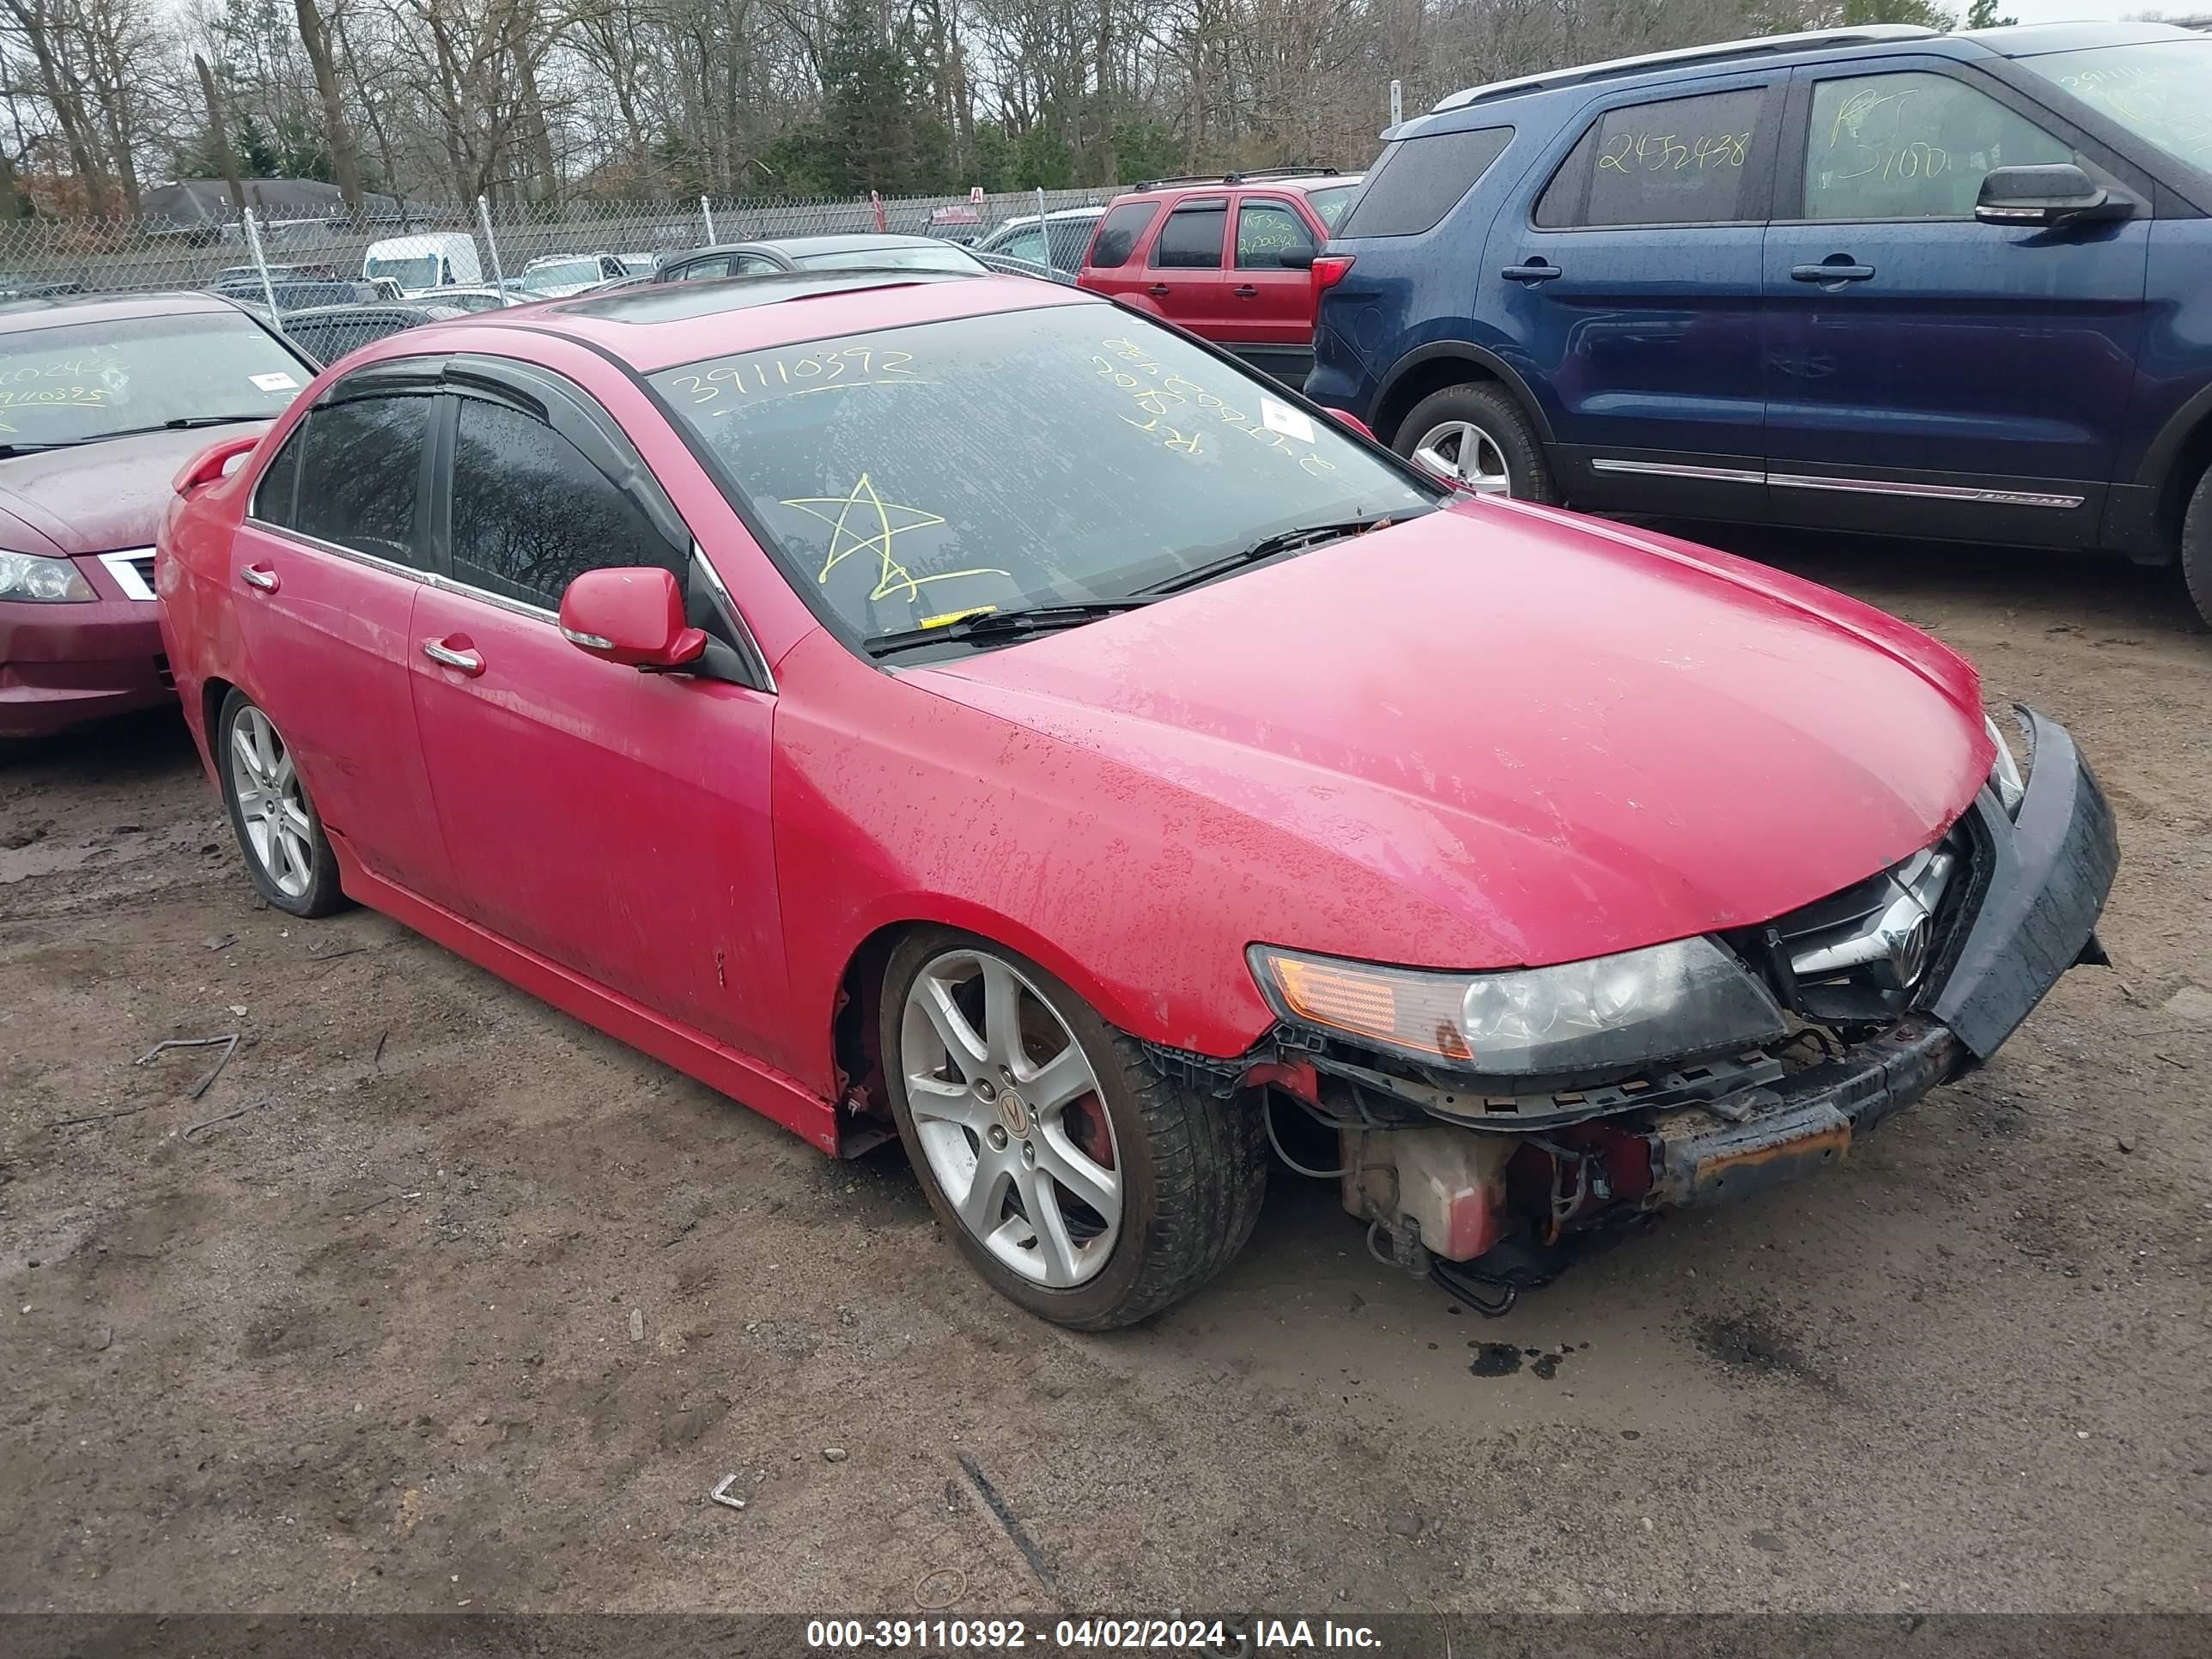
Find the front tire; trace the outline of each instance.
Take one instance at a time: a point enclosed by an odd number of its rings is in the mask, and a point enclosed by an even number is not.
[[[1558,493],[1539,434],[1511,395],[1495,384],[1462,384],[1437,392],[1419,402],[1400,425],[1395,446],[1398,453],[1433,473],[1480,492],[1540,502],[1556,502]]]
[[[346,905],[333,853],[286,741],[265,712],[234,687],[223,700],[211,743],[232,826],[253,884],[271,906],[297,917],[310,918],[330,915]]]
[[[2202,621],[2212,627],[2212,467],[2209,467],[2196,485],[2185,513],[2181,541],[2181,563],[2185,586]]]
[[[1216,1100],[1163,1078],[1135,1040],[1111,1028],[1060,980],[1016,952],[971,935],[935,928],[908,935],[888,962],[880,1016],[880,1049],[896,1126],[931,1205],[968,1260],[993,1287],[1036,1316],[1072,1328],[1098,1331],[1133,1324],[1185,1296],[1221,1271],[1247,1241],[1259,1212],[1267,1171],[1262,1123],[1236,1100]]]

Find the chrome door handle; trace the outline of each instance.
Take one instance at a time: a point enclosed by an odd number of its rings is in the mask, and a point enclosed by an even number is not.
[[[453,650],[435,641],[423,641],[422,649],[425,656],[444,666],[452,668],[466,675],[473,676],[482,673],[485,665],[481,655],[471,650]]]
[[[279,586],[279,579],[274,573],[260,567],[248,566],[240,568],[239,574],[241,580],[252,586],[267,592],[276,592]]]

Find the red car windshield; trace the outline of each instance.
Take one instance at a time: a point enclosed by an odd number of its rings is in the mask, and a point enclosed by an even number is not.
[[[228,312],[109,320],[0,334],[0,446],[24,448],[76,444],[184,422],[272,419],[309,380],[312,372],[248,318]]]
[[[710,360],[652,376],[655,387],[714,452],[756,514],[779,538],[791,577],[862,636],[921,627],[972,611],[1123,598],[1297,527],[1426,512],[1440,494],[1223,360],[1134,316],[1102,305],[1073,305],[965,318]]]

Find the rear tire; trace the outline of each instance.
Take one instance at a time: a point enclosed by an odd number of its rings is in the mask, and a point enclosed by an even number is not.
[[[234,687],[226,695],[210,738],[231,823],[252,884],[271,906],[295,916],[312,918],[331,915],[349,903],[341,890],[336,860],[288,745],[267,714]]]
[[[1037,1316],[1073,1329],[1103,1330],[1133,1324],[1189,1294],[1223,1269],[1249,1238],[1268,1172],[1262,1122],[1241,1100],[1213,1098],[1163,1078],[1137,1042],[1109,1026],[1063,981],[1019,954],[971,934],[933,927],[908,935],[887,963],[878,1036],[896,1127],[932,1207],[973,1267],[996,1291]]]
[[[2202,622],[2212,628],[2212,467],[2209,467],[2196,485],[2185,513],[2181,541],[2181,565],[2185,585]]]
[[[1460,479],[1482,493],[1495,493],[1532,501],[1555,502],[1559,495],[1539,433],[1514,398],[1497,384],[1471,383],[1448,387],[1420,401],[1400,425],[1394,445],[1397,453],[1440,477]]]

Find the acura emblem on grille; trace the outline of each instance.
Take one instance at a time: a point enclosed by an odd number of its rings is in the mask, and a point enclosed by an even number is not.
[[[1790,938],[1792,970],[1801,981],[1810,983],[1845,979],[1870,978],[1877,987],[1896,992],[1913,989],[1926,972],[1935,950],[1935,917],[1957,861],[1950,851],[1938,848],[1918,854],[1854,891],[1850,908],[1838,916],[1831,906],[1830,916],[1814,927]]]
[[[1899,985],[1908,989],[1917,983],[1926,968],[1933,937],[1933,923],[1923,913],[1913,920],[1910,927],[1892,945],[1890,957],[1893,970]]]

